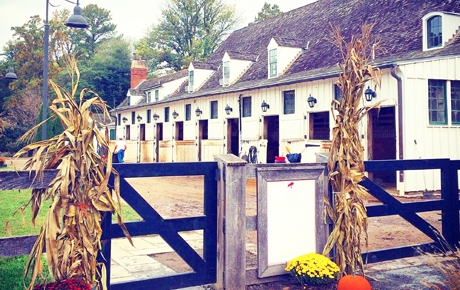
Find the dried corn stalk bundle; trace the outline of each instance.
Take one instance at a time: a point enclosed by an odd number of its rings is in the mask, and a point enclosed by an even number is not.
[[[105,159],[101,157],[95,147],[96,141],[102,147],[109,148],[107,138],[97,127],[92,111],[97,110],[110,118],[105,102],[96,94],[86,89],[81,91],[78,104],[74,99],[79,81],[79,72],[74,57],[67,57],[67,67],[72,80],[72,93],[68,93],[52,81],[50,83],[57,96],[50,108],[54,113],[53,117],[58,117],[65,129],[63,133],[48,140],[40,141],[29,145],[20,150],[15,156],[19,156],[31,150],[36,150],[35,155],[28,160],[24,169],[37,169],[37,177],[47,169],[59,169],[57,176],[45,189],[34,189],[28,203],[23,208],[30,204],[32,209],[32,222],[34,223],[43,201],[51,199],[52,203],[41,231],[28,260],[24,276],[31,272],[32,278],[29,290],[33,287],[34,282],[42,269],[41,257],[43,248],[46,243],[47,261],[55,282],[76,278],[98,289],[105,289],[105,269],[102,263],[99,271],[96,259],[101,246],[100,240],[102,235],[100,211],[117,213],[119,223],[127,237],[132,241],[121,217],[121,207],[116,205],[107,186],[111,173],[115,174],[115,195],[120,200],[118,173],[112,167],[112,156],[110,149]],[[39,124],[22,137],[28,139],[41,124]],[[83,101],[84,94],[94,94],[93,98]]]
[[[343,63],[338,64],[340,74],[337,83],[343,93],[341,102],[334,100],[331,105],[331,109],[335,123],[332,132],[332,141],[328,165],[329,174],[328,178],[331,183],[334,193],[334,206],[325,198],[327,212],[335,225],[322,254],[328,254],[336,245],[336,261],[341,271],[341,275],[353,274],[359,267],[364,274],[361,245],[362,236],[367,244],[367,213],[361,198],[367,190],[358,184],[364,178],[363,148],[358,130],[358,124],[367,114],[370,109],[378,106],[380,102],[368,108],[361,103],[366,82],[372,80],[376,86],[380,86],[381,76],[381,70],[371,67],[370,51],[377,46],[371,44],[371,35],[372,25],[364,24],[361,29],[363,34],[360,38],[352,37],[349,43],[344,39],[339,28],[332,27],[333,32],[330,41],[339,48],[343,58]],[[336,106],[337,113],[334,112],[333,106]]]

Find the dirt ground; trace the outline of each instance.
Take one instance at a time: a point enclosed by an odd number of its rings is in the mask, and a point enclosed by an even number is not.
[[[175,177],[141,178],[143,179],[133,178],[127,180],[146,200],[150,204],[165,218],[172,217],[201,215],[203,212],[203,178],[200,176],[189,176],[185,177]],[[369,250],[382,249],[427,242],[432,241],[428,237],[414,227],[399,216],[382,217],[370,218],[368,231],[369,239]],[[256,200],[256,183],[255,179],[248,179],[246,189],[246,211],[248,216],[257,215]],[[419,213],[420,216],[426,220],[433,226],[441,231],[440,212],[433,212]],[[414,201],[427,200],[419,197],[395,197],[402,202],[410,202]],[[257,244],[256,232],[248,232],[247,241],[249,243]],[[376,199],[372,197],[365,200],[366,205],[382,204]]]

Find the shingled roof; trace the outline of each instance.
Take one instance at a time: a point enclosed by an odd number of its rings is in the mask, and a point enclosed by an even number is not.
[[[209,63],[221,63],[223,55],[227,52],[236,58],[254,61],[252,65],[235,84],[225,87],[219,86],[219,79],[222,75],[221,68],[203,85],[199,91],[191,94],[178,94],[164,101],[201,96],[290,83],[296,80],[306,80],[313,78],[317,75],[332,75],[337,73],[336,63],[341,61],[341,55],[337,48],[327,41],[326,37],[331,35],[331,24],[341,28],[343,37],[348,38],[352,35],[360,35],[360,29],[363,23],[375,24],[373,34],[379,38],[382,50],[376,52],[375,65],[383,65],[397,61],[437,56],[460,55],[460,37],[456,38],[444,48],[423,52],[423,44],[422,17],[428,13],[433,12],[460,13],[460,1],[456,0],[320,0],[302,7],[285,13],[278,16],[246,27],[233,32],[208,59]],[[301,54],[282,76],[271,79],[267,78],[268,71],[267,64],[268,60],[267,47],[273,37],[280,46],[300,47],[304,49]],[[450,40],[453,36],[444,36]]]
[[[220,65],[220,62],[218,63],[205,62],[193,61],[192,63],[194,68],[197,69],[215,70],[217,70]]]

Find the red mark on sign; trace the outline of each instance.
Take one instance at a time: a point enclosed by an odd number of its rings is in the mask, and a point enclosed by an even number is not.
[[[291,188],[292,189],[293,184],[294,186],[294,182],[292,182],[288,184],[288,188]]]

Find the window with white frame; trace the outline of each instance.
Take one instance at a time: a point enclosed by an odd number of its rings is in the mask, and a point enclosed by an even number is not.
[[[290,90],[292,91],[284,91],[284,114],[295,114],[295,94],[294,90]]]
[[[194,84],[194,72],[193,70],[189,72],[189,86],[193,88]]]
[[[224,62],[223,67],[223,71],[224,85],[228,85],[229,80],[230,76],[230,63],[231,62],[228,61]]]
[[[147,102],[150,103],[151,101],[151,92],[148,92],[147,95]]]
[[[242,113],[242,117],[251,117],[251,97],[243,97],[243,104]]]
[[[165,122],[169,122],[169,107],[165,107],[164,111],[165,117],[164,115],[165,121]]]
[[[159,99],[159,90],[155,90],[155,101],[158,101]]]
[[[433,16],[427,20],[427,48],[431,48],[440,47],[442,46],[442,17],[440,16]]]
[[[191,119],[191,104],[186,104],[185,107],[185,113],[186,121],[190,121]]]
[[[269,59],[270,73],[270,77],[276,77],[277,75],[277,49],[273,49],[269,51]]]
[[[429,124],[432,125],[460,125],[460,81],[438,80],[428,80],[428,102]]]
[[[451,117],[451,121],[453,125],[460,125],[460,81],[451,81],[451,112],[452,116]]]
[[[218,101],[211,101],[210,103],[211,109],[210,107],[211,111],[211,119],[217,119],[218,117]]]

